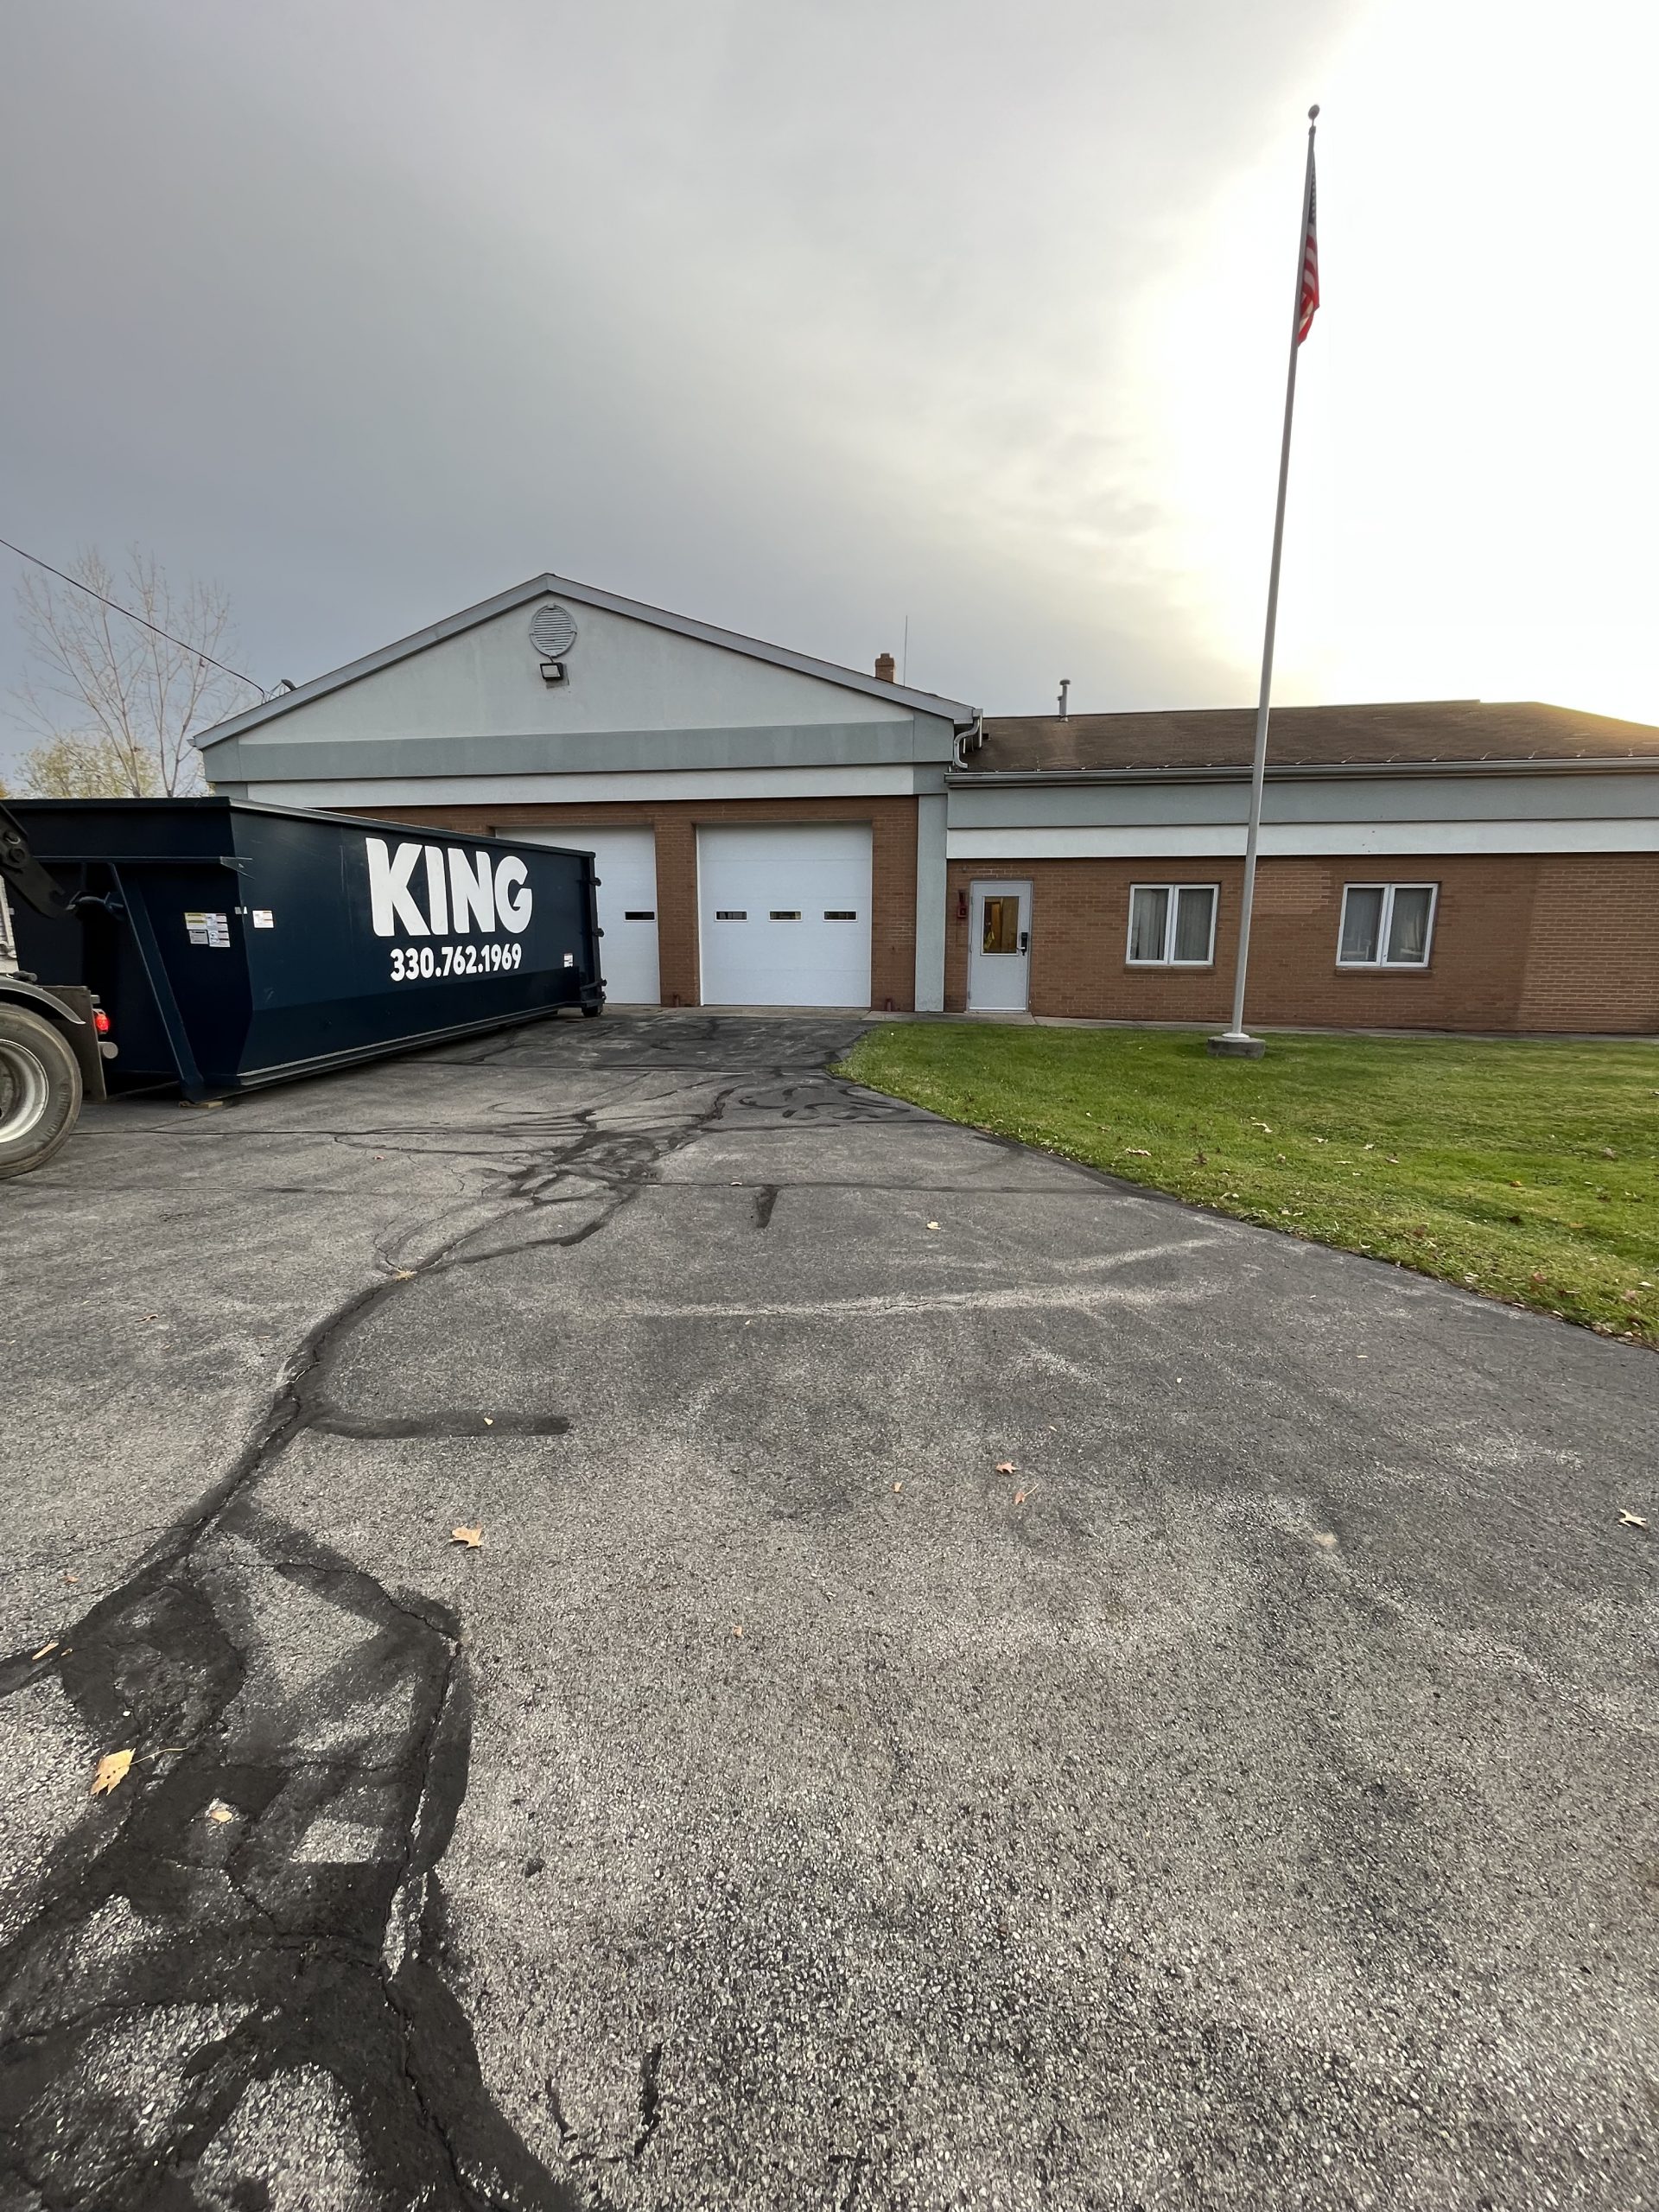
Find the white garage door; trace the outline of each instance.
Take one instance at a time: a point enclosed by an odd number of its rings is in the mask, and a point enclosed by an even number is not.
[[[594,853],[599,886],[597,905],[599,925],[604,934],[600,949],[607,1001],[626,1004],[658,1004],[660,997],[654,831],[648,830],[589,830],[580,826],[537,832],[507,832],[524,840]]]
[[[707,826],[698,831],[702,995],[704,1005],[868,1007],[870,1001],[872,836],[868,825],[810,823],[748,827]]]

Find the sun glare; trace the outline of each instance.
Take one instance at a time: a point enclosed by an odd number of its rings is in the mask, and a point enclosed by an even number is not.
[[[1319,151],[1322,309],[1300,359],[1278,657],[1280,698],[1535,697],[1659,722],[1654,611],[1659,601],[1659,412],[1655,404],[1650,142],[1644,102],[1659,62],[1659,11],[1629,4],[1483,6],[1471,0],[1389,0],[1362,16],[1334,67],[1295,94],[1322,102]],[[1160,396],[1158,445],[1172,537],[1181,547],[1217,650],[1251,670],[1259,653],[1293,279],[1300,166],[1300,109],[1287,101],[1283,134],[1216,202],[1198,247],[1151,305],[1141,370]]]

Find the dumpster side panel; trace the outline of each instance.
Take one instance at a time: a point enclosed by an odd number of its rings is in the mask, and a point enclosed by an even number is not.
[[[24,964],[51,981],[88,984],[110,1009],[118,1050],[111,1087],[177,1081],[190,1096],[220,1094],[579,1005],[596,1007],[602,997],[590,855],[216,799],[15,803],[30,844],[77,909],[69,921],[20,917],[18,953]]]
[[[259,1081],[321,1061],[404,1047],[423,1039],[575,1006],[596,989],[597,958],[590,916],[592,867],[586,855],[321,817],[287,816],[236,808],[237,855],[243,863],[239,926],[251,988],[252,1019],[238,1073],[240,1082]]]
[[[27,912],[17,932],[22,963],[48,982],[83,984],[96,993],[111,1015],[118,1052],[106,1073],[111,1090],[178,1081],[194,1091],[201,1065],[235,1066],[245,1048],[250,1007],[247,974],[236,947],[238,875],[232,862],[230,803],[212,798],[175,800],[15,801],[10,804],[34,853],[76,907],[70,918],[58,920]]]

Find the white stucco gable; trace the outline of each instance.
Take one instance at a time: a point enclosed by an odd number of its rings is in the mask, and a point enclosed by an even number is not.
[[[960,727],[974,719],[970,708],[547,575],[221,723],[198,741],[208,755],[228,741],[251,738],[283,746],[362,741],[478,739],[889,723],[918,716]],[[549,684],[529,631],[539,608],[563,605],[575,624],[575,639],[563,655],[564,681]]]
[[[896,702],[601,608],[575,607],[550,593],[308,701],[297,701],[280,719],[280,736],[289,743],[657,731],[890,721],[906,710]],[[549,685],[528,632],[537,607],[563,604],[578,624],[575,640],[563,658],[564,681]]]

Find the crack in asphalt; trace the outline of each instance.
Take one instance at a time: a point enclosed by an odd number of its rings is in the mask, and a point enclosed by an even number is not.
[[[51,2212],[180,2212],[200,2204],[198,2170],[236,2161],[233,2121],[249,2089],[309,2068],[333,2077],[350,2106],[365,2177],[388,2204],[446,2212],[560,2212],[580,2199],[517,2135],[487,2094],[471,2027],[442,1971],[450,1945],[440,1866],[466,1793],[473,1696],[460,1619],[439,1600],[382,1584],[341,1554],[261,1508],[258,1484],[303,1433],[376,1438],[562,1434],[564,1418],[451,1408],[419,1418],[357,1414],[334,1405],[328,1389],[348,1343],[408,1287],[509,1253],[583,1243],[635,1199],[662,1159],[705,1132],[745,1083],[704,1068],[706,1102],[648,1130],[602,1127],[610,1100],[557,1120],[558,1156],[539,1150],[499,1179],[486,1221],[460,1227],[423,1262],[362,1287],[307,1333],[244,1451],[124,1580],[60,1635],[55,1653],[0,1660],[0,1696],[54,1673],[96,1743],[136,1751],[131,1780],[88,1807],[51,1857],[25,1924],[0,1949],[0,2184]],[[283,1640],[262,1621],[287,1587],[333,1614],[335,1640],[325,1672],[284,1696],[272,1669]],[[575,1183],[592,1216],[560,1234],[482,1244],[504,1222],[568,1202]],[[659,2046],[644,2062],[635,2158],[657,2131]],[[212,2202],[255,2212],[270,2200],[263,2181],[215,2179]],[[169,2110],[153,2088],[157,2040],[177,2081]],[[121,2078],[142,2049],[145,2088],[129,2095]],[[314,1829],[325,1838],[321,1857],[302,1850]]]

